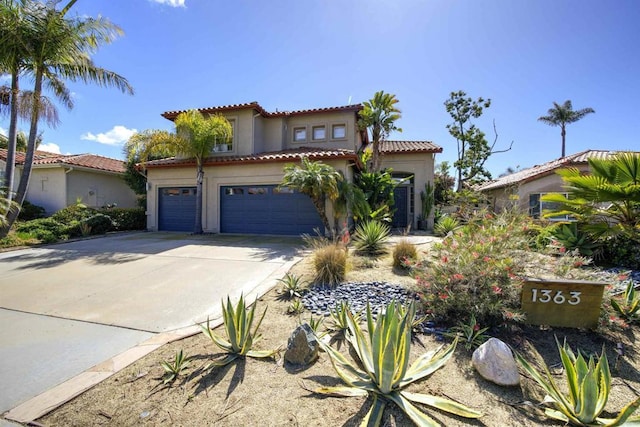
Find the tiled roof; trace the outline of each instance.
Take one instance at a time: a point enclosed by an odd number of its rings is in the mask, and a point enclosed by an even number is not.
[[[381,145],[380,150],[382,153],[389,154],[416,153],[422,152],[435,153],[440,153],[444,150],[439,146],[429,141],[407,141],[385,140]]]
[[[522,184],[554,173],[557,169],[575,166],[588,163],[588,158],[598,158],[603,159],[620,153],[620,151],[596,150],[586,150],[581,152],[547,162],[540,165],[536,165],[530,168],[520,170],[512,174],[497,179],[481,185],[477,187],[477,191],[486,191],[506,187],[517,184]]]
[[[33,165],[49,165],[74,166],[104,171],[116,173],[125,173],[125,163],[120,160],[110,158],[92,154],[65,155],[41,151],[36,151],[34,158]],[[16,152],[16,164],[23,164],[25,160],[25,152]],[[7,154],[7,149],[0,149],[0,159],[6,160]]]
[[[247,103],[226,105],[202,108],[196,109],[205,114],[217,113],[234,110],[251,109],[258,111],[263,117],[282,117],[296,115],[314,114],[319,113],[335,112],[352,111],[356,112],[363,108],[361,104],[332,107],[310,109],[290,111],[284,111],[268,112],[257,102],[254,101]],[[174,111],[168,111],[161,114],[164,118],[171,120],[175,119],[180,114],[189,110],[176,110]]]
[[[268,152],[245,156],[220,156],[207,158],[204,163],[206,165],[230,165],[254,163],[284,162],[295,161],[299,160],[303,157],[307,157],[312,160],[327,160],[334,159],[357,160],[357,156],[353,150],[339,149],[325,149],[309,147],[300,147],[302,148],[272,152]],[[194,159],[183,159],[173,157],[169,158],[151,161],[146,163],[147,168],[192,166],[196,164]]]

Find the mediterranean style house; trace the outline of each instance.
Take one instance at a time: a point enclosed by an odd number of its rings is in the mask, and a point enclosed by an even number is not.
[[[367,133],[357,128],[358,113],[362,108],[361,104],[294,111],[268,112],[256,102],[222,106],[198,109],[203,114],[221,114],[229,120],[233,128],[233,140],[217,145],[205,163],[203,190],[203,227],[205,232],[296,235],[313,232],[323,225],[309,197],[290,189],[277,187],[284,175],[283,168],[287,163],[299,163],[303,157],[331,165],[351,181],[358,167],[358,154],[368,143]],[[195,215],[195,163],[193,159],[168,158],[147,162],[147,226],[148,230],[192,231]],[[426,183],[433,180],[435,154],[442,152],[442,148],[428,141],[385,141],[381,148],[383,168],[392,168],[394,178],[408,178],[396,190],[394,227],[414,226],[419,215],[420,193]],[[161,115],[169,120],[174,120],[182,111],[169,111]],[[331,204],[327,203],[328,217],[332,218]]]
[[[589,172],[588,158],[606,158],[616,155],[620,151],[598,150],[587,150],[525,169],[520,170],[514,173],[483,184],[475,189],[485,194],[494,210],[499,211],[512,206],[518,206],[521,211],[526,212],[534,218],[540,218],[543,211],[553,208],[547,205],[548,202],[541,201],[541,195],[552,192],[564,193],[564,184],[560,176],[556,174],[557,170],[574,167],[585,173]],[[566,217],[555,217],[550,220],[566,220]]]
[[[125,165],[123,161],[92,154],[64,155],[42,151],[36,151],[29,184],[26,196],[26,200],[45,209],[47,216],[67,206],[75,204],[79,201],[89,207],[99,208],[108,205],[115,205],[125,208],[132,208],[137,206],[137,196],[124,181]],[[14,182],[16,189],[24,162],[25,153],[16,152],[16,170]],[[0,170],[4,171],[7,154],[6,149],[0,149]]]

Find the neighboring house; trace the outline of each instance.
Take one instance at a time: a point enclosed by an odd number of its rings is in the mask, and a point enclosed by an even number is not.
[[[130,208],[137,206],[137,199],[135,194],[124,180],[125,165],[123,161],[91,154],[66,155],[37,151],[35,155],[29,185],[26,196],[26,200],[45,209],[47,216],[67,206],[75,204],[79,201],[89,207],[101,207],[114,204],[119,207]],[[20,175],[24,162],[25,153],[18,152],[16,156],[16,168],[14,189],[17,188]],[[6,159],[6,150],[0,148],[0,168],[4,171]]]
[[[515,205],[535,218],[540,218],[542,212],[554,208],[549,203],[541,201],[541,196],[546,193],[555,192],[564,193],[564,183],[560,176],[556,174],[558,170],[571,167],[576,168],[585,173],[589,172],[588,158],[608,158],[621,152],[602,150],[586,150],[581,152],[515,172],[479,186],[477,190],[485,194],[489,199],[494,210],[499,211]],[[557,217],[562,220],[567,218]]]
[[[351,181],[358,166],[358,152],[367,142],[366,132],[358,130],[357,121],[361,105],[353,105],[286,112],[267,112],[257,102],[200,109],[203,114],[223,114],[233,126],[233,137],[231,143],[218,145],[206,162],[203,187],[203,228],[207,232],[298,235],[304,233],[314,233],[314,229],[322,227],[322,223],[309,197],[287,188],[277,188],[283,177],[283,167],[288,163],[299,163],[303,156],[331,165]],[[147,225],[149,230],[189,231],[193,229],[195,213],[195,163],[192,159],[171,158],[147,162]],[[396,190],[396,213],[393,226],[406,227],[416,223],[421,191],[427,181],[433,180],[435,154],[442,152],[442,148],[428,141],[386,141],[382,147],[382,166],[393,169],[394,178],[413,177]],[[170,111],[161,115],[173,121],[182,111]],[[333,217],[330,201],[327,205],[329,220]]]

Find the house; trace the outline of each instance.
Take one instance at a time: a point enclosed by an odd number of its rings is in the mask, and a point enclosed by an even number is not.
[[[496,180],[480,185],[476,189],[487,196],[494,210],[499,211],[516,204],[522,211],[526,211],[534,218],[539,218],[544,210],[553,209],[550,204],[541,200],[543,194],[553,192],[564,192],[564,183],[560,176],[555,173],[559,170],[566,168],[576,168],[585,173],[589,172],[588,158],[595,158],[605,159],[621,152],[602,150],[586,150],[581,152],[528,168],[520,170],[512,174],[501,177]],[[562,216],[555,219],[567,219]]]
[[[357,122],[361,104],[294,111],[282,111],[268,112],[256,102],[242,104],[221,106],[199,109],[202,114],[221,114],[229,120],[233,128],[232,142],[218,145],[204,164],[203,201],[203,227],[206,232],[296,235],[304,233],[313,233],[315,228],[322,228],[322,223],[309,197],[287,188],[277,188],[283,177],[283,167],[289,163],[300,163],[302,156],[331,165],[351,181],[358,164],[358,152],[368,141],[366,132],[358,129]],[[195,163],[193,159],[170,158],[147,162],[147,225],[149,230],[189,231],[193,229],[195,213]],[[381,148],[383,168],[393,168],[393,176],[399,178],[411,177],[396,190],[396,213],[393,226],[404,227],[415,224],[419,211],[420,192],[427,181],[433,181],[434,157],[442,148],[428,141],[386,141]],[[168,111],[161,116],[173,121],[182,111]],[[327,203],[328,218],[333,218],[331,204]]]
[[[124,180],[125,165],[123,161],[91,154],[64,155],[40,151],[36,151],[34,158],[29,185],[26,196],[26,200],[45,209],[47,216],[67,206],[75,204],[79,201],[90,207],[100,207],[114,204],[119,207],[130,208],[137,206],[137,197]],[[25,158],[25,153],[17,151],[16,156],[15,190],[18,185],[19,178]],[[7,153],[5,149],[0,149],[0,168],[4,171],[6,163]]]

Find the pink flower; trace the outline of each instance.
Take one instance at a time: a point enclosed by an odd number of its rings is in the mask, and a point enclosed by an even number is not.
[[[446,300],[449,296],[448,294],[444,293],[440,294],[439,293],[439,298],[443,300]]]
[[[490,257],[486,256],[483,258],[484,263],[485,262],[489,262],[491,260]]]
[[[458,273],[454,274],[453,273],[452,280],[463,280],[464,278],[465,277],[461,274]]]
[[[472,255],[474,259],[477,259],[479,256],[480,255],[476,252],[473,252]]]
[[[447,263],[448,262],[448,258],[447,256],[443,256],[441,260],[442,260],[443,263]]]
[[[476,323],[473,328],[474,332],[476,332],[480,329],[480,325]]]
[[[576,268],[583,266],[583,263],[582,262],[578,260],[579,261],[575,261],[573,265]]]
[[[492,289],[494,293],[494,294],[498,295],[502,293],[502,289],[498,286],[493,284]]]
[[[566,252],[566,248],[564,247],[560,247],[559,250],[560,253],[564,253]]]

